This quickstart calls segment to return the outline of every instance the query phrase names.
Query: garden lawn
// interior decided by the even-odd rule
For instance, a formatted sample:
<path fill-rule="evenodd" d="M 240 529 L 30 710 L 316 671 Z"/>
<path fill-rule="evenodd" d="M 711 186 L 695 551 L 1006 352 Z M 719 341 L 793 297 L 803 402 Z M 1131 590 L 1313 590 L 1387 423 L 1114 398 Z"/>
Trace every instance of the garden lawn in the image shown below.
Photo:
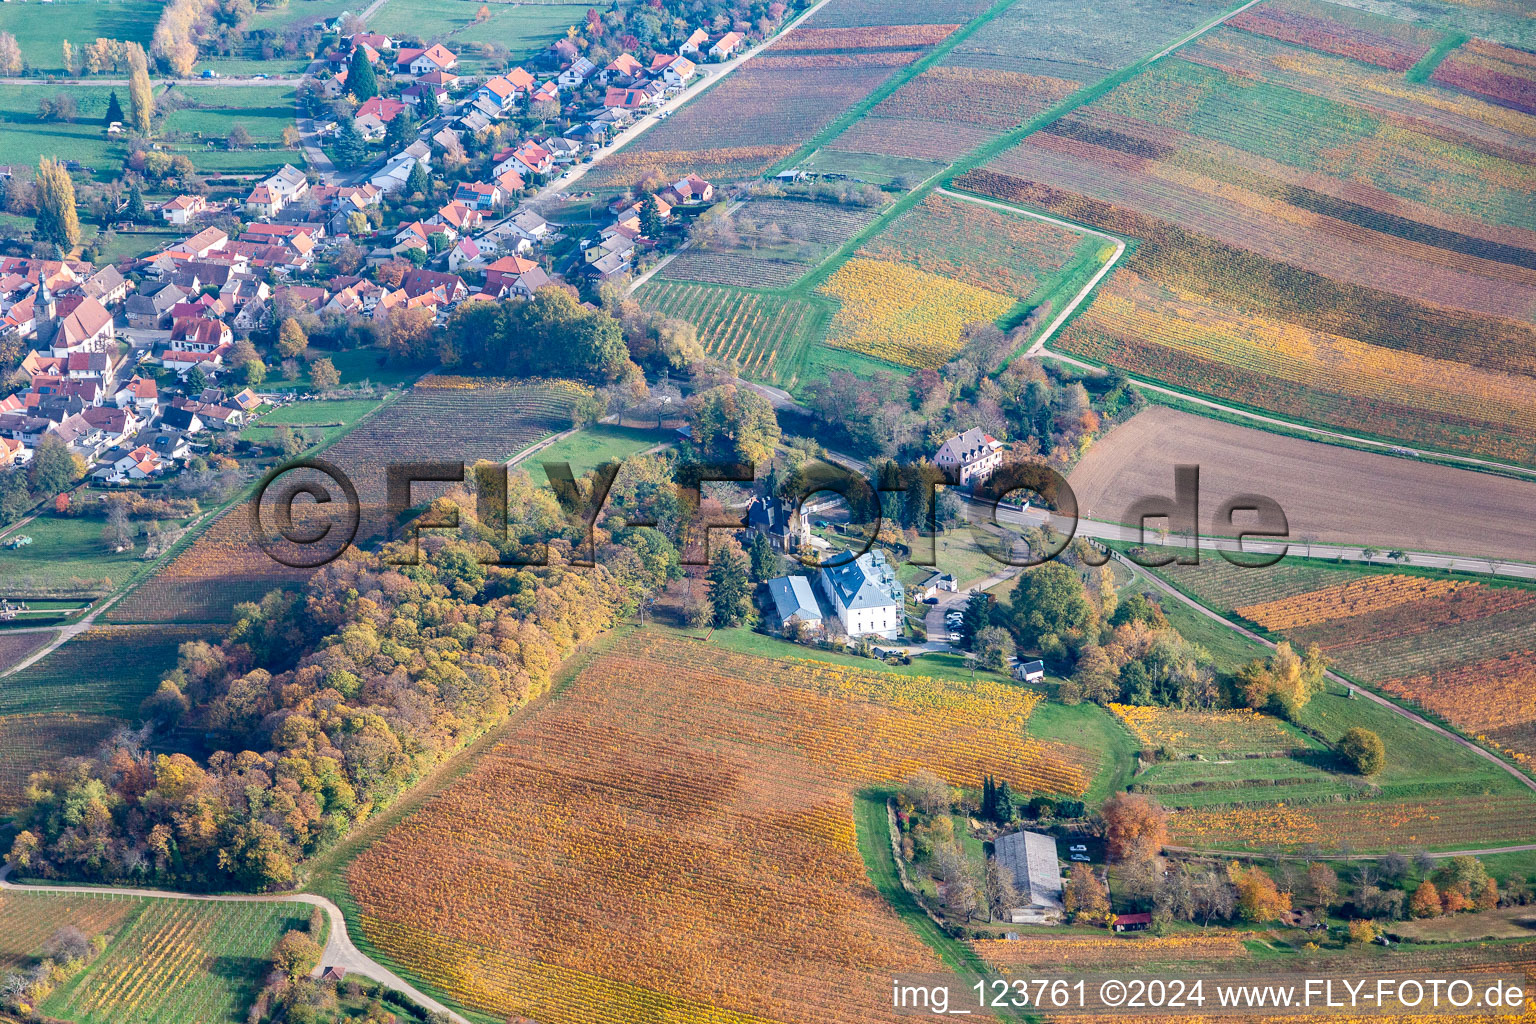
<path fill-rule="evenodd" d="M 602 464 L 613 460 L 622 461 L 669 439 L 668 432 L 606 424 L 593 424 L 541 450 L 520 464 L 531 476 L 537 485 L 546 486 L 549 482 L 542 466 L 548 463 L 568 462 L 574 476 L 578 478 Z"/>
<path fill-rule="evenodd" d="M 112 553 L 101 539 L 104 521 L 101 517 L 64 517 L 46 513 L 11 531 L 0 544 L 0 579 L 4 580 L 4 592 L 11 597 L 52 594 L 105 593 L 135 577 L 149 564 L 138 560 L 143 546 L 120 553 Z M 32 537 L 32 544 L 16 548 L 5 546 L 22 535 Z M 102 583 L 103 579 L 110 580 L 110 587 Z"/>
<path fill-rule="evenodd" d="M 349 399 L 332 401 L 297 402 L 273 409 L 259 416 L 255 424 L 239 432 L 242 439 L 260 444 L 269 443 L 277 426 L 285 425 L 306 436 L 317 436 L 316 440 L 328 444 L 334 442 L 354 426 L 359 419 L 379 406 L 381 402 L 371 399 Z"/>
<path fill-rule="evenodd" d="M 237 125 L 243 126 L 256 143 L 280 143 L 284 128 L 295 123 L 295 99 L 293 90 L 285 86 L 196 86 L 171 91 L 189 106 L 167 112 L 162 118 L 165 131 L 197 139 L 223 140 Z"/>

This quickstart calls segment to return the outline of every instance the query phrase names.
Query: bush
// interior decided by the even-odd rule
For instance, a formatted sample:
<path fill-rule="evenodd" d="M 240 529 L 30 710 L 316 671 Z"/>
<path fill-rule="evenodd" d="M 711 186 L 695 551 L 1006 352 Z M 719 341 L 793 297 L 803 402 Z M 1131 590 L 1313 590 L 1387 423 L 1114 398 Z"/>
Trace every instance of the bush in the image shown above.
<path fill-rule="evenodd" d="M 1346 732 L 1340 742 L 1338 749 L 1339 753 L 1356 773 L 1365 776 L 1371 776 L 1380 772 L 1385 765 L 1385 754 L 1384 745 L 1378 734 L 1364 728 L 1354 727 Z"/>

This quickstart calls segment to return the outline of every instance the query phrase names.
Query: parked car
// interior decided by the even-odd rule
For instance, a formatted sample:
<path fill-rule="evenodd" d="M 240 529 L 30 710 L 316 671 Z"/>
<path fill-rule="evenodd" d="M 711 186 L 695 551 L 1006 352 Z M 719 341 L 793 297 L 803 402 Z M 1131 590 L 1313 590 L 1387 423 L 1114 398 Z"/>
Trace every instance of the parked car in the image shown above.
<path fill-rule="evenodd" d="M 1070 857 L 1071 860 L 1077 862 L 1091 862 L 1091 858 L 1085 853 L 1073 853 Z"/>
<path fill-rule="evenodd" d="M 923 603 L 929 605 L 938 605 L 938 597 L 928 597 L 923 599 Z"/>
<path fill-rule="evenodd" d="M 1076 853 L 1088 851 L 1086 845 L 1082 844 L 1078 844 L 1070 846 L 1070 852 Z"/>
<path fill-rule="evenodd" d="M 952 632 L 947 636 L 950 643 L 957 643 L 961 642 L 963 638 L 961 634 L 957 632 Z"/>

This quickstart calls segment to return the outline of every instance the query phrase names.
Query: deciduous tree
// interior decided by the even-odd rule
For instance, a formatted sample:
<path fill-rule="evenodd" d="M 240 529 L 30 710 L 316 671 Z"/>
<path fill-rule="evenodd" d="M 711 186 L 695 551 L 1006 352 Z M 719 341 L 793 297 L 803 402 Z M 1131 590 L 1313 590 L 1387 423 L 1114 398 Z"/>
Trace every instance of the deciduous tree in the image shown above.
<path fill-rule="evenodd" d="M 79 243 L 80 231 L 73 181 L 62 163 L 43 156 L 35 180 L 37 209 L 35 232 L 37 237 L 54 243 L 66 250 L 71 250 Z"/>
<path fill-rule="evenodd" d="M 1145 794 L 1121 793 L 1109 799 L 1101 809 L 1110 859 L 1121 861 L 1137 861 L 1156 856 L 1167 842 L 1167 813 L 1156 799 Z"/>
<path fill-rule="evenodd" d="M 1341 738 L 1338 749 L 1340 754 L 1355 773 L 1366 776 L 1377 775 L 1385 767 L 1385 748 L 1380 736 L 1374 732 L 1360 727 L 1352 727 Z"/>
<path fill-rule="evenodd" d="M 147 57 L 142 47 L 132 43 L 128 45 L 127 56 L 130 71 L 129 82 L 129 93 L 131 113 L 131 127 L 145 137 L 150 134 L 154 109 L 153 91 L 147 69 Z"/>
<path fill-rule="evenodd" d="M 1107 920 L 1111 908 L 1107 889 L 1087 865 L 1075 862 L 1072 867 L 1063 894 L 1063 905 L 1074 921 L 1084 921 L 1088 923 L 1097 924 Z"/>

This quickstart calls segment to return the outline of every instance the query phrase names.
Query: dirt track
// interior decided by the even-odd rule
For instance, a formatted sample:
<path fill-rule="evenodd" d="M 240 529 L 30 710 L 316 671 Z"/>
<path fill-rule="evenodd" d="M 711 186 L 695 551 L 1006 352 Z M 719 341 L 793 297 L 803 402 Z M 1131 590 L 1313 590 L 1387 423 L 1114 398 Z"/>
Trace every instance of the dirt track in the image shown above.
<path fill-rule="evenodd" d="M 1147 495 L 1172 495 L 1175 464 L 1200 466 L 1200 531 L 1207 534 L 1231 534 L 1236 531 L 1213 523 L 1218 506 L 1233 495 L 1258 492 L 1276 500 L 1287 513 L 1292 538 L 1532 561 L 1536 561 L 1536 484 L 1279 435 L 1156 406 L 1139 414 L 1094 446 L 1069 477 L 1083 510 L 1099 520 L 1124 521 L 1134 500 Z"/>

